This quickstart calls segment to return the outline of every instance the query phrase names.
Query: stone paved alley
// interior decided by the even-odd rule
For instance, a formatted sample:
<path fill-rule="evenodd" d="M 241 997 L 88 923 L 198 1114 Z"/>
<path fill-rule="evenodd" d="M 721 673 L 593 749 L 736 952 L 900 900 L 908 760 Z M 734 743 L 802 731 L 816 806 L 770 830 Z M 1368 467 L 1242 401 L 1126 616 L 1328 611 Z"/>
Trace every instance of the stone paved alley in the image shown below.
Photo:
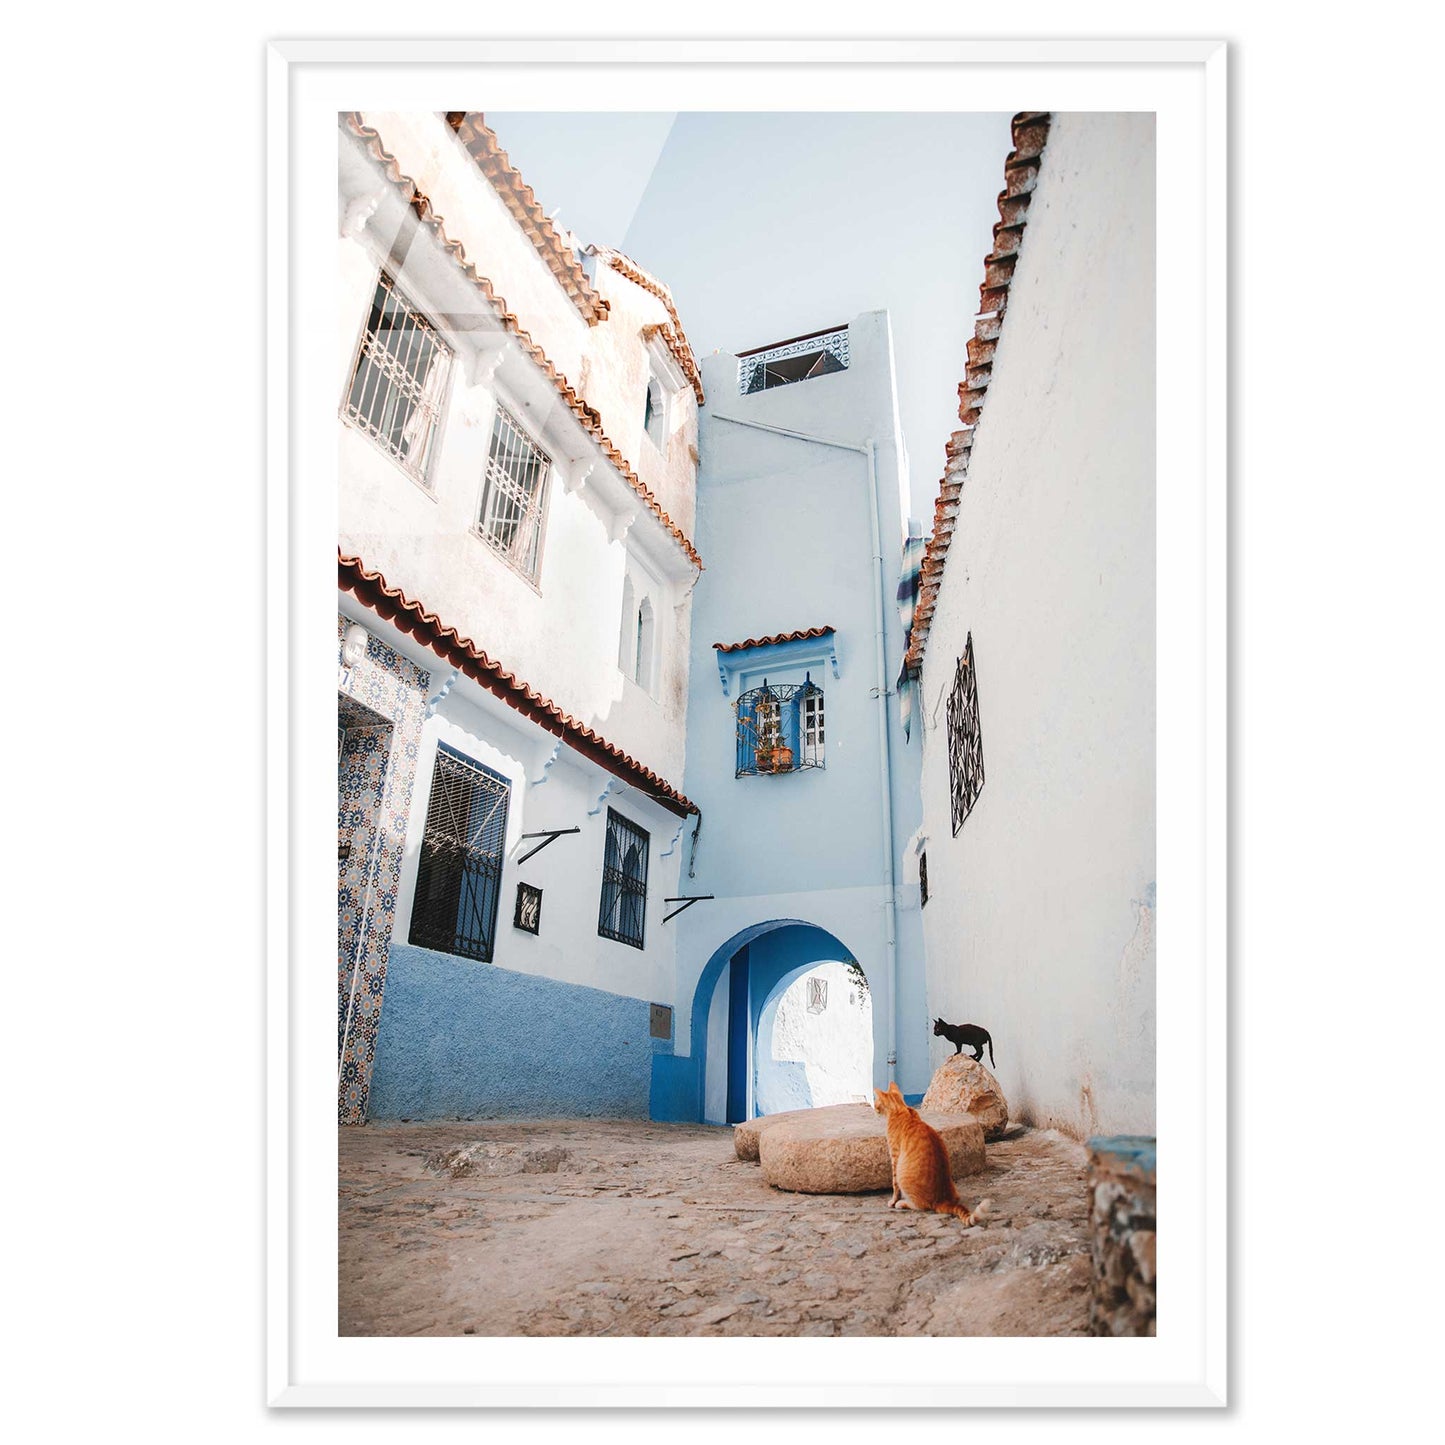
<path fill-rule="evenodd" d="M 340 1332 L 344 1335 L 1082 1335 L 1088 1332 L 1090 1261 L 1085 1150 L 1060 1134 L 1016 1128 L 988 1147 L 986 1170 L 959 1182 L 965 1203 L 991 1196 L 995 1210 L 983 1228 L 963 1229 L 955 1219 L 887 1209 L 887 1195 L 815 1196 L 779 1192 L 763 1182 L 758 1165 L 736 1160 L 731 1128 L 570 1120 L 371 1125 L 340 1129 Z"/>

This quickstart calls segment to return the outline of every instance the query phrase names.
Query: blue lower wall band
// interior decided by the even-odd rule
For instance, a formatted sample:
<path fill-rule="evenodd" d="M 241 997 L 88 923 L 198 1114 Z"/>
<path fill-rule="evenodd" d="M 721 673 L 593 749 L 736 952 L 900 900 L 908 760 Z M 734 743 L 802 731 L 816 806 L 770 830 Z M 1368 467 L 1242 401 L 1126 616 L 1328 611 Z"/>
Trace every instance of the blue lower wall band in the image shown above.
<path fill-rule="evenodd" d="M 377 1039 L 368 1116 L 377 1120 L 464 1117 L 652 1117 L 654 1060 L 666 1064 L 673 1044 L 651 1039 L 649 1002 L 393 942 L 389 953 L 383 1013 Z M 674 1109 L 693 1100 L 684 1083 L 688 1070 L 677 1070 L 675 1083 L 664 1082 L 659 1102 Z M 697 1117 L 663 1113 L 656 1117 Z"/>

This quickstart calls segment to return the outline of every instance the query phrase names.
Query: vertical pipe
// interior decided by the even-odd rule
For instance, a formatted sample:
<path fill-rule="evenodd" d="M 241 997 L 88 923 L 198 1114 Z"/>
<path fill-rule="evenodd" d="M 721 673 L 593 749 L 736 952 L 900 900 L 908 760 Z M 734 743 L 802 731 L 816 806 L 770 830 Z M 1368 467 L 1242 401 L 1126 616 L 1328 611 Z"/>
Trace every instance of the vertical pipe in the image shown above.
<path fill-rule="evenodd" d="M 873 576 L 876 607 L 875 651 L 879 733 L 879 757 L 882 810 L 881 827 L 885 886 L 885 949 L 889 991 L 887 1028 L 889 1081 L 896 1079 L 898 1048 L 898 981 L 896 923 L 896 884 L 890 750 L 888 723 L 888 688 L 885 633 L 885 600 L 883 588 L 883 563 L 876 464 L 876 442 L 870 438 L 865 443 L 868 469 L 873 556 Z"/>

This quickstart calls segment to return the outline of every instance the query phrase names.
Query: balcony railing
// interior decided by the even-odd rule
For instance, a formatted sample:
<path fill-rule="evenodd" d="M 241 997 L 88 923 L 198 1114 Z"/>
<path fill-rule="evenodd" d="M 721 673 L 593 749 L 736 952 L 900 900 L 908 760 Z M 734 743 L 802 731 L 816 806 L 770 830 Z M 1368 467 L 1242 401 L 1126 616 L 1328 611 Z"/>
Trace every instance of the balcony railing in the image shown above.
<path fill-rule="evenodd" d="M 736 777 L 784 773 L 823 766 L 823 691 L 808 679 L 802 684 L 767 684 L 742 694 L 736 702 Z"/>
<path fill-rule="evenodd" d="M 772 347 L 741 354 L 739 358 L 739 394 L 745 395 L 846 369 L 849 364 L 849 328 L 845 326 L 779 343 Z"/>

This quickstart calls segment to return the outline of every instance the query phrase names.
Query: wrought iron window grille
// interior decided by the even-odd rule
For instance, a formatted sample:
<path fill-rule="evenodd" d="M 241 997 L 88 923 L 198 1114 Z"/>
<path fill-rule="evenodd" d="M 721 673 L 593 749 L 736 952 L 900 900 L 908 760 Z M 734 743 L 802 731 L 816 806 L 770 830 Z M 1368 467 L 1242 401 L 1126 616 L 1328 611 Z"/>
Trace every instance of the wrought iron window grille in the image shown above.
<path fill-rule="evenodd" d="M 550 458 L 529 437 L 514 417 L 499 403 L 496 414 L 475 533 L 509 565 L 534 584 L 538 575 Z"/>
<path fill-rule="evenodd" d="M 374 441 L 412 477 L 426 486 L 453 354 L 433 324 L 402 294 L 391 275 L 381 272 L 355 360 L 342 412 L 344 418 Z"/>
<path fill-rule="evenodd" d="M 738 383 L 740 396 L 848 369 L 849 361 L 849 327 L 844 327 L 791 340 L 771 348 L 744 354 L 738 358 Z"/>
<path fill-rule="evenodd" d="M 650 835 L 609 807 L 598 928 L 599 935 L 640 949 L 644 947 L 646 896 Z"/>
<path fill-rule="evenodd" d="M 803 684 L 769 684 L 765 678 L 762 686 L 740 694 L 734 706 L 736 722 L 736 777 L 786 773 L 824 766 L 825 727 L 824 694 L 806 674 Z"/>
<path fill-rule="evenodd" d="M 818 978 L 808 978 L 808 991 L 807 1012 L 818 1014 L 826 1010 L 827 1004 L 827 980 Z"/>
<path fill-rule="evenodd" d="M 424 836 L 419 861 L 409 938 L 413 944 L 490 963 L 493 955 L 510 786 L 506 779 L 448 747 L 440 745 L 433 774 Z"/>
<path fill-rule="evenodd" d="M 970 632 L 966 639 L 965 652 L 958 660 L 953 688 L 947 705 L 947 726 L 951 800 L 952 832 L 956 835 L 970 812 L 984 784 L 984 771 L 974 657 Z"/>

